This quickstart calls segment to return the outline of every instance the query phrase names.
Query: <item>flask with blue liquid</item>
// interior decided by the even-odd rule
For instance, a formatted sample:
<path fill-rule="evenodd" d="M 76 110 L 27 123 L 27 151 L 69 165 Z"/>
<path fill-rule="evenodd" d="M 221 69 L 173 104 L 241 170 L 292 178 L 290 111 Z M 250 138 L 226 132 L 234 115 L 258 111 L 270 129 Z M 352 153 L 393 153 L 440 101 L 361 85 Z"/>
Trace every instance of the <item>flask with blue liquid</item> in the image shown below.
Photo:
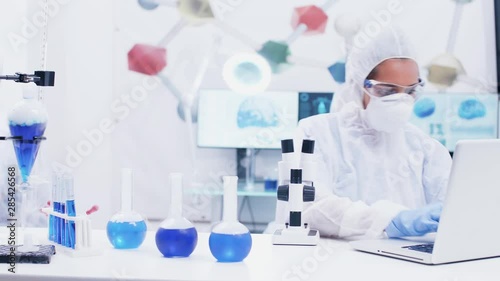
<path fill-rule="evenodd" d="M 239 222 L 237 218 L 237 188 L 238 176 L 224 176 L 223 179 L 224 194 L 223 201 L 223 221 L 216 225 L 211 232 L 209 239 L 209 245 L 212 255 L 220 262 L 239 262 L 245 259 L 250 252 L 252 245 L 252 239 L 248 228 Z"/>
<path fill-rule="evenodd" d="M 121 202 L 121 211 L 113 216 L 107 223 L 107 235 L 110 242 L 116 249 L 131 249 L 138 248 L 143 242 L 146 236 L 147 227 L 145 221 L 141 215 L 132 210 L 132 181 L 133 183 L 132 172 L 130 169 L 122 169 L 122 179 Z"/>
<path fill-rule="evenodd" d="M 168 218 L 163 221 L 156 233 L 155 239 L 158 250 L 166 257 L 170 258 L 177 257 L 188 257 L 194 250 L 197 244 L 198 238 L 197 230 L 191 222 L 182 216 L 182 173 L 170 173 L 170 186 L 171 190 L 170 195 L 170 210 Z"/>

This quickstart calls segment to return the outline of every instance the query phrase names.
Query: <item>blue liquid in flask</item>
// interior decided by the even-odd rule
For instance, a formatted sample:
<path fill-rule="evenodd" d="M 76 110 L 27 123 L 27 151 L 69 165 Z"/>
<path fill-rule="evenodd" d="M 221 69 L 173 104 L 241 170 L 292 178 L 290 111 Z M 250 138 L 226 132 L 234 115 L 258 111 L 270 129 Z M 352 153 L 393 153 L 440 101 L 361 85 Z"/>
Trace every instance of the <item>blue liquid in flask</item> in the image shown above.
<path fill-rule="evenodd" d="M 212 255 L 220 262 L 237 262 L 241 261 L 247 257 L 251 249 L 252 245 L 252 239 L 250 233 L 238 234 L 230 234 L 216 233 L 212 232 L 209 238 L 209 245 Z"/>
<path fill-rule="evenodd" d="M 124 222 L 117 222 L 109 221 L 107 225 L 107 235 L 109 240 L 113 246 L 117 249 L 131 249 L 138 248 L 143 242 L 145 238 L 147 229 L 146 223 L 143 219 L 142 221 Z"/>
<path fill-rule="evenodd" d="M 166 257 L 188 257 L 194 250 L 197 244 L 198 237 L 196 229 L 193 227 L 185 229 L 166 229 L 160 227 L 156 234 L 156 244 L 160 252 Z"/>
<path fill-rule="evenodd" d="M 13 142 L 16 155 L 23 182 L 28 182 L 28 178 L 30 174 L 37 156 L 39 149 L 40 143 L 39 139 L 38 141 L 33 140 L 34 137 L 39 137 L 43 136 L 46 127 L 46 123 L 35 123 L 30 125 L 22 124 L 18 124 L 11 121 L 9 124 L 11 135 L 18 137 L 22 137 L 22 140 L 14 140 Z"/>

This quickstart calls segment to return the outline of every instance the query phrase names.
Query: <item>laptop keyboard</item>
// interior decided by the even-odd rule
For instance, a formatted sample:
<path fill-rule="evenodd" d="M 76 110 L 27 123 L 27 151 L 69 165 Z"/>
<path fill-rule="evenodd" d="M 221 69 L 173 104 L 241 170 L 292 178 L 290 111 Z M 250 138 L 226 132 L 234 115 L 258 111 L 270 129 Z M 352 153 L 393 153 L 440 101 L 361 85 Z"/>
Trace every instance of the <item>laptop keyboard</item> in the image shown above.
<path fill-rule="evenodd" d="M 430 244 L 421 244 L 419 245 L 405 246 L 401 248 L 406 248 L 410 250 L 418 251 L 428 253 L 432 253 L 434 244 L 432 243 Z"/>

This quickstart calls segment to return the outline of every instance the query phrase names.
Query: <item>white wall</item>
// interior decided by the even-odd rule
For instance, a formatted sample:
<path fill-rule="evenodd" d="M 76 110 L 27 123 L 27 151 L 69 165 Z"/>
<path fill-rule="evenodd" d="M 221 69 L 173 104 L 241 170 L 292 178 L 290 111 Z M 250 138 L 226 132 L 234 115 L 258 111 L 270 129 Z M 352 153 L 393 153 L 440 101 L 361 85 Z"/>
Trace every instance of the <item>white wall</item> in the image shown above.
<path fill-rule="evenodd" d="M 0 73 L 7 73 L 11 74 L 26 68 L 26 48 L 21 46 L 18 48 L 14 49 L 9 38 L 9 33 L 19 28 L 22 23 L 22 18 L 26 12 L 26 7 L 24 1 L 13 1 L 3 1 L 0 5 L 0 18 L 2 19 L 2 23 L 0 26 L 0 34 L 2 35 L 0 38 Z M 0 133 L 3 135 L 8 134 L 7 117 L 5 113 L 9 110 L 11 105 L 17 101 L 21 96 L 21 90 L 16 84 L 9 81 L 2 81 L 0 84 L 0 112 L 3 112 L 0 116 Z"/>
<path fill-rule="evenodd" d="M 235 174 L 235 151 L 231 149 L 196 149 L 194 164 L 190 157 L 189 131 L 184 122 L 178 118 L 176 110 L 177 102 L 171 93 L 160 84 L 151 87 L 143 101 L 128 105 L 123 99 L 133 93 L 135 87 L 150 81 L 143 75 L 128 71 L 126 54 L 135 43 L 156 44 L 180 17 L 175 8 L 161 7 L 153 11 L 145 11 L 133 0 L 100 1 L 96 0 L 59 0 L 59 11 L 50 17 L 48 68 L 57 72 L 56 87 L 47 90 L 44 99 L 50 115 L 47 137 L 38 166 L 50 167 L 53 161 L 69 166 L 74 171 L 79 210 L 98 203 L 102 209 L 94 218 L 96 227 L 103 227 L 111 215 L 119 209 L 119 171 L 121 167 L 133 167 L 137 172 L 134 204 L 139 212 L 150 218 L 163 218 L 167 215 L 168 200 L 167 177 L 169 172 L 178 171 L 184 172 L 189 185 L 207 186 L 218 184 L 220 175 Z M 401 0 L 403 11 L 393 19 L 412 36 L 423 67 L 436 55 L 444 52 L 453 10 L 453 0 L 425 0 L 419 1 Z M 290 21 L 293 8 L 297 6 L 323 3 L 323 1 L 267 1 L 263 0 L 241 1 L 217 1 L 239 4 L 225 12 L 217 11 L 225 22 L 257 42 L 285 39 L 291 32 Z M 456 54 L 472 76 L 490 81 L 495 81 L 494 48 L 491 26 L 485 28 L 481 18 L 491 18 L 492 1 L 474 1 L 465 7 L 457 41 Z M 342 38 L 334 32 L 333 19 L 343 13 L 359 14 L 366 23 L 375 19 L 370 11 L 379 11 L 387 6 L 388 1 L 349 0 L 339 1 L 328 12 L 330 18 L 325 35 L 299 38 L 290 48 L 294 55 L 315 60 L 327 66 L 344 57 Z M 168 65 L 164 71 L 183 93 L 189 90 L 202 58 L 218 31 L 210 25 L 187 27 L 168 46 Z M 273 78 L 270 89 L 313 91 L 336 91 L 338 87 L 325 69 L 296 66 Z M 38 69 L 40 57 L 40 31 L 16 53 L 4 37 L 0 38 L 6 63 L 5 73 Z M 19 30 L 24 16 L 30 20 L 38 11 L 40 6 L 33 1 L 8 0 L 0 2 L 1 34 Z M 220 71 L 225 59 L 231 53 L 250 49 L 229 36 L 223 36 L 221 47 L 203 82 L 204 88 L 225 88 Z M 9 108 L 20 96 L 20 85 L 3 81 L 0 85 L 0 110 L 3 121 Z M 260 156 L 257 174 L 274 167 L 279 157 L 279 152 L 265 151 Z M 205 198 L 185 198 L 195 209 L 201 208 L 199 216 L 206 214 L 209 207 Z M 265 201 L 254 207 L 266 221 L 272 215 L 272 202 Z M 116 125 L 109 133 L 102 133 L 99 123 L 109 121 Z M 130 113 L 120 120 L 120 113 L 111 108 L 119 105 L 128 107 Z M 77 162 L 73 151 L 88 151 L 88 155 Z M 452 91 L 472 90 L 469 86 L 458 84 Z M 0 127 L 5 132 L 5 121 Z M 95 144 L 88 144 L 93 138 Z"/>

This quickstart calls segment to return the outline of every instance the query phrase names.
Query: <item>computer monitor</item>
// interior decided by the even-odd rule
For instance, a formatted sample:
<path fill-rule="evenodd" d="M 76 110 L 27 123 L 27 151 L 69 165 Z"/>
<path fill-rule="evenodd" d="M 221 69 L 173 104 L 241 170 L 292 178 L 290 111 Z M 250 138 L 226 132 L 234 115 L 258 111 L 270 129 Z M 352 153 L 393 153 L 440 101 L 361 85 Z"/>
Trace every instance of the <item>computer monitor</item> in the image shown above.
<path fill-rule="evenodd" d="M 299 108 L 298 119 L 300 120 L 318 114 L 329 113 L 330 108 L 333 98 L 333 93 L 313 92 L 299 92 L 298 96 L 299 102 Z"/>
<path fill-rule="evenodd" d="M 281 149 L 281 139 L 292 138 L 299 120 L 306 117 L 322 113 L 328 113 L 332 99 L 334 93 L 279 91 L 268 91 L 256 94 L 243 94 L 226 89 L 221 90 L 201 90 L 198 108 L 198 146 L 216 148 L 244 148 L 267 149 Z"/>
<path fill-rule="evenodd" d="M 298 121 L 317 114 L 328 113 L 333 99 L 333 93 L 315 92 L 269 91 L 254 95 L 239 94 L 229 90 L 202 90 L 200 94 L 198 114 L 198 147 L 230 148 L 280 149 L 280 140 L 293 137 Z M 416 101 L 410 122 L 446 146 L 450 152 L 453 152 L 457 141 L 461 139 L 474 139 L 497 138 L 498 134 L 499 102 L 497 94 L 462 94 L 440 93 L 438 94 L 424 94 Z"/>
<path fill-rule="evenodd" d="M 411 122 L 447 147 L 450 152 L 454 151 L 457 141 L 461 139 L 480 139 L 497 138 L 498 132 L 498 125 L 499 103 L 497 94 L 460 94 L 441 93 L 437 94 L 430 94 L 421 96 L 416 102 L 414 108 Z"/>

